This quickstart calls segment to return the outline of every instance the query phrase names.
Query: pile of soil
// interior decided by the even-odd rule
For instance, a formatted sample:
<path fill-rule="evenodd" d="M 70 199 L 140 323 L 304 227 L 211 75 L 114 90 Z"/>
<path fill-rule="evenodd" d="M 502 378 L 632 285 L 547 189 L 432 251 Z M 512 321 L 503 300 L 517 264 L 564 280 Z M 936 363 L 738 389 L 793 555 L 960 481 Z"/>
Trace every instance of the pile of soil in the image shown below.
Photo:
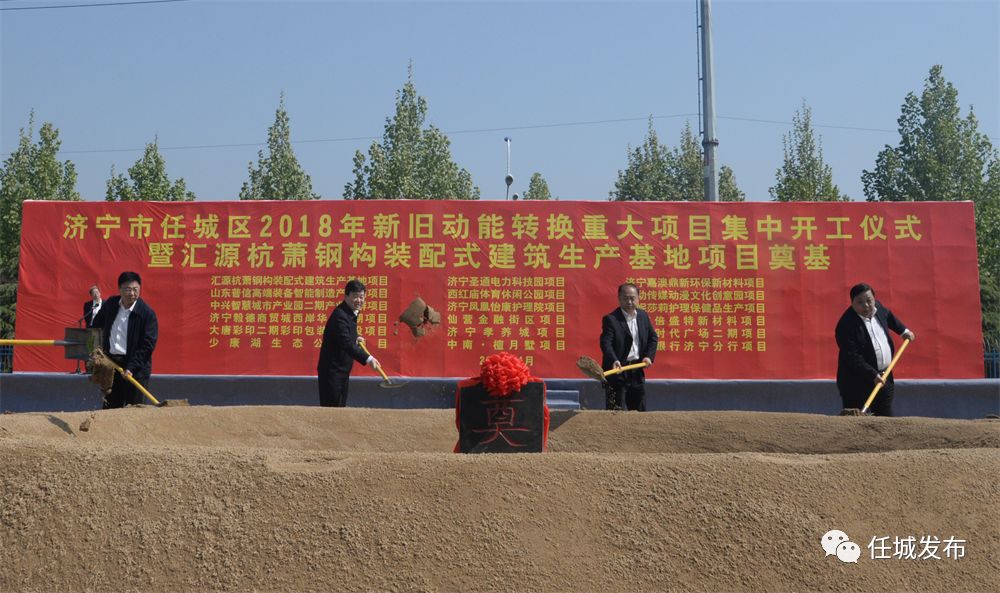
<path fill-rule="evenodd" d="M 459 455 L 449 453 L 456 439 L 453 412 L 445 410 L 326 409 L 305 407 L 143 407 L 90 413 L 0 415 L 0 591 L 601 591 L 996 591 L 1000 561 L 1000 422 L 725 412 L 616 413 L 599 411 L 554 414 L 547 454 Z M 870 559 L 868 545 L 873 537 L 965 539 L 963 558 L 921 559 Z M 819 540 L 830 529 L 844 530 L 863 550 L 856 565 L 825 555 Z"/>

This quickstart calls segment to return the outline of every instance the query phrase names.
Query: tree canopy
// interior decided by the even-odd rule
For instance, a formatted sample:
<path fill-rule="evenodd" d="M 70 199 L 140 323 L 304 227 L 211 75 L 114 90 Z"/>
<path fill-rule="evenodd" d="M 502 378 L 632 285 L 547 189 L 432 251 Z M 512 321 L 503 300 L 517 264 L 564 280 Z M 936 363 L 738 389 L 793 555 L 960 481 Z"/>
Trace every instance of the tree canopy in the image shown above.
<path fill-rule="evenodd" d="M 612 201 L 642 201 L 661 200 L 700 201 L 704 199 L 703 162 L 700 145 L 687 122 L 682 130 L 679 145 L 672 149 L 660 143 L 651 118 L 649 118 L 647 136 L 639 147 L 628 149 L 626 170 L 619 170 L 614 190 L 609 193 Z M 724 201 L 742 201 L 746 196 L 738 189 L 732 169 L 723 165 L 720 169 L 719 189 L 720 199 Z"/>
<path fill-rule="evenodd" d="M 719 195 L 720 201 L 727 202 L 740 202 L 745 201 L 745 193 L 738 187 L 733 170 L 726 165 L 722 165 L 720 169 L 719 182 Z"/>
<path fill-rule="evenodd" d="M 551 194 L 547 182 L 539 172 L 534 172 L 530 179 L 528 188 L 523 197 L 526 200 L 551 200 Z"/>
<path fill-rule="evenodd" d="M 783 135 L 784 163 L 776 172 L 776 184 L 768 190 L 774 201 L 845 201 L 849 199 L 846 195 L 842 195 L 838 187 L 833 183 L 832 168 L 824 162 L 823 158 L 821 138 L 815 136 L 811 123 L 811 109 L 803 102 L 802 109 L 793 115 L 793 128 L 789 134 Z"/>
<path fill-rule="evenodd" d="M 33 143 L 34 131 L 34 111 L 29 117 L 28 129 L 20 128 L 18 148 L 10 154 L 0 169 L 0 337 L 13 338 L 23 202 L 27 200 L 80 200 L 75 188 L 77 175 L 74 165 L 69 161 L 60 162 L 56 157 L 61 145 L 58 131 L 50 122 L 42 123 L 37 143 Z"/>
<path fill-rule="evenodd" d="M 397 90 L 395 112 L 392 118 L 386 118 L 382 142 L 371 142 L 367 159 L 361 151 L 356 151 L 353 161 L 353 181 L 345 185 L 343 195 L 344 199 L 480 199 L 480 189 L 474 186 L 469 172 L 459 167 L 451 158 L 450 141 L 444 133 L 434 126 L 422 128 L 428 109 L 426 100 L 418 94 L 413 83 L 411 66 L 408 70 L 408 78 L 402 89 Z"/>
<path fill-rule="evenodd" d="M 997 303 L 1000 292 L 1000 158 L 987 135 L 978 131 L 978 123 L 971 105 L 966 116 L 962 117 L 956 88 L 944 78 L 942 66 L 936 65 L 931 68 L 920 97 L 911 92 L 905 97 L 898 122 L 900 141 L 897 147 L 886 146 L 878 155 L 874 169 L 863 171 L 862 180 L 868 201 L 883 201 L 972 200 L 975 205 L 984 335 L 1000 344 L 1000 308 Z"/>
<path fill-rule="evenodd" d="M 113 165 L 106 186 L 105 201 L 191 201 L 195 199 L 195 194 L 187 190 L 184 178 L 179 178 L 171 184 L 166 172 L 165 161 L 158 149 L 158 139 L 154 138 L 154 141 L 146 145 L 144 154 L 128 171 L 129 177 L 116 173 Z"/>
<path fill-rule="evenodd" d="M 289 117 L 284 105 L 284 95 L 282 94 L 276 111 L 274 124 L 268 129 L 268 156 L 262 151 L 258 151 L 258 163 L 256 169 L 251 161 L 248 166 L 249 180 L 243 184 L 239 196 L 241 200 L 298 200 L 319 199 L 319 195 L 313 193 L 311 177 L 304 172 L 297 159 L 291 143 Z"/>

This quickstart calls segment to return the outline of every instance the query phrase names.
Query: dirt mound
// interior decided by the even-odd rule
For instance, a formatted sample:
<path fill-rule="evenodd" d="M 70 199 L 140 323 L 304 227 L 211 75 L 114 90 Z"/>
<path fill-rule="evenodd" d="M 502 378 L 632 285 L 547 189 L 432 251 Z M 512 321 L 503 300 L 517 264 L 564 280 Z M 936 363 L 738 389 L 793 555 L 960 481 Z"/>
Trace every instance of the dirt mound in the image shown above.
<path fill-rule="evenodd" d="M 158 409 L 138 407 L 94 413 L 90 412 L 10 415 L 0 418 L 0 436 L 64 440 L 68 438 L 83 443 L 119 443 L 139 447 L 183 445 L 367 452 L 450 452 L 457 438 L 454 410 L 396 410 L 353 408 L 339 410 L 292 406 L 204 407 Z M 926 418 L 832 417 L 816 415 L 743 412 L 656 412 L 633 414 L 618 412 L 553 412 L 549 445 L 551 452 L 582 453 L 712 453 L 751 452 L 811 454 L 877 452 L 918 449 L 1000 448 L 1000 422 L 989 420 L 972 421 Z M 89 418 L 86 432 L 79 429 Z"/>
<path fill-rule="evenodd" d="M 139 408 L 96 413 L 87 432 L 78 429 L 90 413 L 0 415 L 0 591 L 721 591 L 858 590 L 871 591 L 995 591 L 1000 560 L 1000 422 L 831 417 L 756 413 L 584 413 L 555 415 L 548 454 L 463 456 L 448 453 L 456 438 L 451 412 L 262 407 L 196 408 Z M 934 560 L 870 559 L 868 546 L 873 537 L 893 536 L 964 539 L 964 557 Z M 830 529 L 844 530 L 863 550 L 858 564 L 847 564 L 824 554 L 819 540 Z"/>

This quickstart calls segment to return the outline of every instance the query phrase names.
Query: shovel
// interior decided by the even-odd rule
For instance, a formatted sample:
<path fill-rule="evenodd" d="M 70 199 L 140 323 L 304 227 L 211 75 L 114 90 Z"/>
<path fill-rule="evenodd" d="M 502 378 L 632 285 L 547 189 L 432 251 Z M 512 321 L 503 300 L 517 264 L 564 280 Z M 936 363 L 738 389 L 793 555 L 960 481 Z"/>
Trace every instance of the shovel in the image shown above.
<path fill-rule="evenodd" d="M 640 369 L 649 366 L 645 361 L 628 365 L 606 371 L 603 371 L 596 361 L 589 357 L 583 356 L 578 359 L 577 364 L 578 368 L 585 374 L 590 377 L 600 381 L 604 384 L 607 383 L 606 378 L 610 376 L 631 370 Z"/>
<path fill-rule="evenodd" d="M 861 414 L 866 414 L 877 394 L 883 386 L 884 382 L 888 377 L 904 351 L 910 342 L 910 339 L 905 339 L 900 348 L 895 354 L 889 365 L 881 376 L 882 382 L 877 383 L 865 403 L 861 411 Z"/>
<path fill-rule="evenodd" d="M 89 361 L 92 355 L 96 364 L 101 364 L 112 368 L 128 381 L 156 406 L 183 406 L 188 405 L 187 400 L 167 400 L 160 402 L 144 387 L 138 381 L 110 359 L 100 348 L 102 333 L 100 328 L 64 328 L 64 340 L 0 339 L 0 345 L 20 346 L 63 346 L 66 359 Z"/>
<path fill-rule="evenodd" d="M 167 404 L 166 401 L 162 403 L 158 400 L 140 383 L 131 375 L 126 372 L 123 368 L 118 365 L 100 349 L 96 349 L 93 353 L 93 364 L 98 365 L 112 367 L 122 377 L 130 382 L 133 386 L 156 406 L 163 406 Z"/>
<path fill-rule="evenodd" d="M 395 388 L 403 386 L 406 383 L 393 383 L 383 369 L 381 365 L 379 365 L 377 370 L 383 378 L 384 382 L 380 383 L 379 386 L 385 388 Z M 371 354 L 363 342 L 359 340 L 358 344 L 367 355 L 372 356 Z"/>
<path fill-rule="evenodd" d="M 185 407 L 190 405 L 187 399 L 171 399 L 160 401 L 156 398 L 137 380 L 118 365 L 105 353 L 100 348 L 96 348 L 91 354 L 90 362 L 93 369 L 100 367 L 112 369 L 128 381 L 154 405 L 158 407 L 176 407 L 181 406 Z"/>
<path fill-rule="evenodd" d="M 102 336 L 100 328 L 64 328 L 64 339 L 58 340 L 6 339 L 0 339 L 0 346 L 63 346 L 65 359 L 87 361 L 91 352 L 100 345 Z"/>

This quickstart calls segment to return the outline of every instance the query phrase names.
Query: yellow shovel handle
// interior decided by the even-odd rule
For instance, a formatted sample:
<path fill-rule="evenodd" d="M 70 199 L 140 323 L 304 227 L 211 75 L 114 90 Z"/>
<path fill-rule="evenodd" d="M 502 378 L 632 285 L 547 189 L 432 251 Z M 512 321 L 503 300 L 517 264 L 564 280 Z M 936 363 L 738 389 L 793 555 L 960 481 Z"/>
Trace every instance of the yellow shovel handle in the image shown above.
<path fill-rule="evenodd" d="M 40 340 L 18 339 L 0 339 L 0 346 L 14 346 L 18 345 L 33 346 L 47 346 L 66 345 L 67 343 L 61 340 Z"/>
<path fill-rule="evenodd" d="M 147 389 L 132 376 L 126 372 L 123 368 L 112 362 L 114 365 L 116 370 L 121 376 L 127 380 L 155 405 L 159 405 L 160 403 Z"/>
<path fill-rule="evenodd" d="M 617 369 L 613 369 L 606 371 L 603 373 L 605 377 L 631 370 L 640 369 L 649 366 L 649 363 L 644 361 L 642 362 L 636 363 L 629 365 L 623 366 Z"/>
<path fill-rule="evenodd" d="M 877 383 L 876 385 L 867 399 L 861 413 L 866 413 L 877 394 L 883 386 L 885 381 L 900 358 L 903 352 L 911 341 L 909 339 L 905 339 L 900 348 L 895 354 L 889 365 L 884 372 L 880 376 L 883 382 Z"/>
<path fill-rule="evenodd" d="M 79 343 L 62 340 L 38 340 L 16 339 L 0 339 L 0 345 L 9 345 L 13 346 L 20 345 L 27 345 L 34 346 L 43 345 L 54 346 L 79 345 Z M 161 404 L 147 389 L 132 376 L 126 373 L 124 369 L 112 362 L 117 372 L 124 378 L 130 382 L 146 397 L 155 405 Z"/>
<path fill-rule="evenodd" d="M 386 382 L 387 383 L 391 383 L 390 379 L 380 365 L 376 368 Z M 363 342 L 358 342 L 358 344 L 364 352 L 370 356 L 372 356 L 368 350 Z"/>

